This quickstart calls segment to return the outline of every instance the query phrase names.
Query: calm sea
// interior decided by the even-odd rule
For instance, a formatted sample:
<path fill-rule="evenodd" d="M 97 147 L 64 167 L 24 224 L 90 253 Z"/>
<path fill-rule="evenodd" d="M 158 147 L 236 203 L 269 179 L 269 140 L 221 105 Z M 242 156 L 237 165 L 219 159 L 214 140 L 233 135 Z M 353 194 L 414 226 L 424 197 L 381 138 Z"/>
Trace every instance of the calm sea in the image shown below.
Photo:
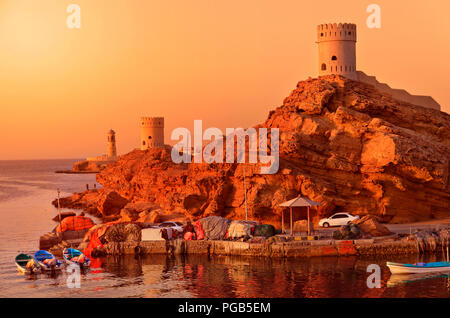
<path fill-rule="evenodd" d="M 55 170 L 69 169 L 76 160 L 37 160 L 33 161 L 0 161 L 0 283 L 0 297 L 290 297 L 450 297 L 450 278 L 446 276 L 411 276 L 400 280 L 391 276 L 385 264 L 386 260 L 407 262 L 443 260 L 441 254 L 424 258 L 410 257 L 399 257 L 372 259 L 353 257 L 339 257 L 313 258 L 306 260 L 276 260 L 253 258 L 219 257 L 210 258 L 206 256 L 174 257 L 159 256 L 139 257 L 110 257 L 94 260 L 92 269 L 82 274 L 81 288 L 67 288 L 67 275 L 64 271 L 55 277 L 42 274 L 35 277 L 28 277 L 17 273 L 13 258 L 20 252 L 34 253 L 38 247 L 38 240 L 41 235 L 53 229 L 57 224 L 50 219 L 56 215 L 56 210 L 50 203 L 56 196 L 56 189 L 60 188 L 63 196 L 84 189 L 86 184 L 94 185 L 95 175 L 74 175 L 54 174 Z M 368 264 L 379 264 L 381 268 L 381 288 L 368 288 L 366 282 L 368 275 L 366 271 Z"/>

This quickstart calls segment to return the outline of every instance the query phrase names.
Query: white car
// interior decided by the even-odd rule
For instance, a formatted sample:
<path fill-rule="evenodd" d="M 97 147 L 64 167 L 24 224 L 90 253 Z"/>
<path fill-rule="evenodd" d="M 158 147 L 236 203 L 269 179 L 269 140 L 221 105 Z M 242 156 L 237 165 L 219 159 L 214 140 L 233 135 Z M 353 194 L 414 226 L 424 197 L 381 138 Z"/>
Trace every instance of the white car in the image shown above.
<path fill-rule="evenodd" d="M 354 216 L 349 213 L 345 212 L 341 212 L 333 215 L 328 218 L 321 219 L 319 222 L 319 226 L 327 228 L 327 227 L 334 226 L 340 226 L 349 224 L 351 221 L 361 218 L 358 216 Z"/>
<path fill-rule="evenodd" d="M 157 225 L 154 227 L 161 228 L 172 228 L 172 229 L 177 231 L 178 232 L 183 232 L 184 228 L 183 224 L 179 222 L 175 222 L 169 221 L 168 222 L 164 222 Z"/>

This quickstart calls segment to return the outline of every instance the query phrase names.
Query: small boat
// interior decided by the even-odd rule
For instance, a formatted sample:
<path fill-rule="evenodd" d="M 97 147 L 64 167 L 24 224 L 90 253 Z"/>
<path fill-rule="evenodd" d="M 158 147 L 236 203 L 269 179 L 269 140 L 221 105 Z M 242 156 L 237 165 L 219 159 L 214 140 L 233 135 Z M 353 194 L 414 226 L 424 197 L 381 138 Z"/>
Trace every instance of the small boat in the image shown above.
<path fill-rule="evenodd" d="M 399 263 L 387 262 L 386 264 L 389 268 L 392 274 L 405 274 L 422 273 L 445 272 L 450 272 L 450 262 L 443 261 L 443 262 L 420 263 L 410 264 L 403 264 Z"/>
<path fill-rule="evenodd" d="M 70 248 L 65 248 L 63 252 L 63 257 L 67 264 L 75 264 L 80 266 L 81 267 L 89 267 L 91 262 L 89 258 L 85 256 L 82 252 L 76 249 Z"/>
<path fill-rule="evenodd" d="M 17 255 L 15 259 L 15 263 L 19 272 L 27 274 L 32 274 L 37 272 L 41 269 L 38 263 L 34 261 L 33 257 L 27 254 L 21 254 Z M 32 261 L 34 262 L 29 262 Z"/>
<path fill-rule="evenodd" d="M 59 270 L 61 269 L 63 264 L 60 260 L 56 259 L 54 255 L 48 251 L 40 250 L 34 254 L 34 258 L 40 266 L 44 271 L 50 271 Z"/>

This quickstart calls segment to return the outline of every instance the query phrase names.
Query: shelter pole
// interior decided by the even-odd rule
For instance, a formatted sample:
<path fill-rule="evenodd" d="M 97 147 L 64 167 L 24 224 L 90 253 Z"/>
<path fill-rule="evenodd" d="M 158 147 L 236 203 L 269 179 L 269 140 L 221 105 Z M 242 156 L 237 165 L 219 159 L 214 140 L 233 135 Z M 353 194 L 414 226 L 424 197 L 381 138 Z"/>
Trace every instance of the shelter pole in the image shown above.
<path fill-rule="evenodd" d="M 245 166 L 245 162 L 244 162 L 243 166 L 244 182 L 244 188 L 245 204 L 245 209 L 246 221 L 248 221 L 248 215 L 247 202 L 246 185 L 246 177 Z M 245 158 L 243 159 L 245 160 Z"/>
<path fill-rule="evenodd" d="M 292 211 L 292 207 L 290 207 L 290 235 L 293 236 L 293 224 Z"/>
<path fill-rule="evenodd" d="M 308 223 L 307 227 L 308 231 L 308 236 L 310 236 L 310 210 L 308 205 L 307 210 Z"/>
<path fill-rule="evenodd" d="M 449 262 L 450 261 L 449 258 L 449 245 L 448 236 L 447 239 L 447 262 Z"/>
<path fill-rule="evenodd" d="M 282 209 L 281 218 L 281 224 L 282 230 L 282 234 L 284 234 L 284 209 Z"/>

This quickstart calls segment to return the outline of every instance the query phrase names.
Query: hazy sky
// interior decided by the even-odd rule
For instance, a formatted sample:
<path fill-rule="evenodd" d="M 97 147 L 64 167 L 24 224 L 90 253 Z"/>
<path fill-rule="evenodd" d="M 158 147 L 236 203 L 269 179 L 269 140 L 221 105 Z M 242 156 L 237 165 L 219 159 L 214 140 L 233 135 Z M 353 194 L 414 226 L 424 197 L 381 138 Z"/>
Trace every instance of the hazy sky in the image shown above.
<path fill-rule="evenodd" d="M 448 19 L 450 4 L 448 0 L 419 1 L 407 0 L 372 1 L 228 0 L 0 0 L 0 159 L 65 158 L 80 158 L 106 153 L 106 132 L 112 128 L 117 132 L 118 152 L 122 154 L 140 146 L 139 117 L 144 116 L 165 116 L 166 143 L 170 143 L 170 132 L 177 127 L 192 128 L 194 119 L 202 119 L 205 127 L 248 127 L 265 120 L 269 111 L 278 106 L 296 85 L 298 81 L 317 76 L 316 24 L 332 22 L 350 22 L 358 25 L 357 68 L 396 88 L 403 88 L 414 94 L 432 95 L 446 112 L 450 112 L 450 23 Z M 367 6 L 376 2 L 381 8 L 381 29 L 370 29 L 366 26 Z M 81 6 L 81 29 L 68 29 L 66 8 L 71 2 Z"/>

